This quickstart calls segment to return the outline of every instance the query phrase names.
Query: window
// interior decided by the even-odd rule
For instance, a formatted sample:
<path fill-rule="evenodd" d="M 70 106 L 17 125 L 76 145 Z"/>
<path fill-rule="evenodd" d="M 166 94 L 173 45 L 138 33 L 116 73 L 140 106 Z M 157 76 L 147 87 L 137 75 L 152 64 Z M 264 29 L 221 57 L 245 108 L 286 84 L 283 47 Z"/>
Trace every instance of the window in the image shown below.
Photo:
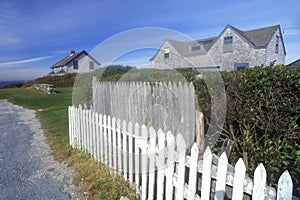
<path fill-rule="evenodd" d="M 229 52 L 233 51 L 233 36 L 228 36 L 224 37 L 224 39 L 223 52 Z"/>
<path fill-rule="evenodd" d="M 278 53 L 279 51 L 279 37 L 280 36 L 276 35 L 276 41 L 275 48 L 275 52 Z"/>
<path fill-rule="evenodd" d="M 73 62 L 73 69 L 78 69 L 78 62 L 79 61 L 75 60 Z"/>
<path fill-rule="evenodd" d="M 191 46 L 191 51 L 199 51 L 201 48 L 200 43 L 199 45 L 195 45 Z"/>
<path fill-rule="evenodd" d="M 94 62 L 91 61 L 89 64 L 89 66 L 90 70 L 94 70 Z"/>
<path fill-rule="evenodd" d="M 165 48 L 164 51 L 164 58 L 167 59 L 170 57 L 170 52 L 169 48 Z"/>
<path fill-rule="evenodd" d="M 249 63 L 234 63 L 234 69 L 237 70 L 242 70 L 248 68 L 249 68 Z"/>

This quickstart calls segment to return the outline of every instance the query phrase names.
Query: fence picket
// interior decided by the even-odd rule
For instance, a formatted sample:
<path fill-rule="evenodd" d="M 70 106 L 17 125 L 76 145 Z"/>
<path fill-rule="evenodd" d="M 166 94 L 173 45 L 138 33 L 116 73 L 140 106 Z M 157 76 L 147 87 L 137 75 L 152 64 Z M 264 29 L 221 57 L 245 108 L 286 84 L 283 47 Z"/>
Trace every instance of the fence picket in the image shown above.
<path fill-rule="evenodd" d="M 104 126 L 103 127 L 103 134 L 104 144 L 103 142 L 104 148 L 104 153 L 103 151 L 104 157 L 104 162 L 107 166 L 108 164 L 108 144 L 107 140 L 108 142 L 107 128 L 108 130 L 107 125 L 107 117 L 105 114 L 103 117 Z"/>
<path fill-rule="evenodd" d="M 163 198 L 164 181 L 165 165 L 165 136 L 164 132 L 160 129 L 159 128 L 158 135 L 158 154 L 156 158 L 156 166 L 158 171 L 157 172 L 157 200 L 162 200 Z"/>
<path fill-rule="evenodd" d="M 293 185 L 291 177 L 288 171 L 285 171 L 280 177 L 278 183 L 277 200 L 291 200 L 292 198 L 293 189 Z"/>
<path fill-rule="evenodd" d="M 112 151 L 113 159 L 112 166 L 113 164 L 113 168 L 117 173 L 117 143 L 116 139 L 117 141 L 116 132 L 116 119 L 114 116 L 112 119 Z"/>
<path fill-rule="evenodd" d="M 266 178 L 266 172 L 265 168 L 261 162 L 255 170 L 254 175 L 254 182 L 252 198 L 253 200 L 257 200 L 264 199 L 265 197 Z"/>
<path fill-rule="evenodd" d="M 149 162 L 149 176 L 148 195 L 148 199 L 154 199 L 154 185 L 155 167 L 155 161 L 156 143 L 156 133 L 153 127 L 150 127 L 149 130 L 150 144 L 148 152 Z"/>
<path fill-rule="evenodd" d="M 174 164 L 174 160 L 175 142 L 174 137 L 170 131 L 168 131 L 167 134 L 167 151 L 168 153 L 167 157 L 166 170 L 165 175 L 166 173 L 166 199 L 172 199 L 173 191 L 173 182 L 172 184 L 173 178 Z"/>
<path fill-rule="evenodd" d="M 148 150 L 146 146 L 147 144 L 147 139 L 148 133 L 147 129 L 145 125 L 143 125 L 141 134 L 144 141 L 143 141 L 144 143 L 142 147 L 142 196 L 142 200 L 146 200 L 147 198 L 147 175 L 148 159 L 146 155 Z"/>
<path fill-rule="evenodd" d="M 140 183 L 140 152 L 140 139 L 138 139 L 140 136 L 140 128 L 138 124 L 136 122 L 135 126 L 135 130 L 134 133 L 136 137 L 135 140 L 135 151 L 134 156 L 135 172 L 135 179 L 136 191 L 139 192 L 140 192 L 140 187 L 139 189 Z"/>
<path fill-rule="evenodd" d="M 133 184 L 134 169 L 133 162 L 134 161 L 133 154 L 133 138 L 132 134 L 133 134 L 132 122 L 130 121 L 128 124 L 127 131 L 128 129 L 128 158 L 129 166 L 128 170 L 129 174 L 129 183 L 132 184 Z"/>
<path fill-rule="evenodd" d="M 123 120 L 122 130 L 124 134 L 123 135 L 123 139 L 122 137 L 123 143 L 123 170 L 124 174 L 123 175 L 126 181 L 128 178 L 128 159 L 127 152 L 128 154 L 127 147 L 127 124 L 125 120 Z"/>
<path fill-rule="evenodd" d="M 232 199 L 234 200 L 238 200 L 243 199 L 243 189 L 245 176 L 246 168 L 242 159 L 240 158 L 236 164 L 235 166 L 234 179 L 233 186 Z"/>
<path fill-rule="evenodd" d="M 118 161 L 118 168 L 117 166 L 118 171 L 118 175 L 121 175 L 122 171 L 122 145 L 121 141 L 122 143 L 121 132 L 121 123 L 120 119 L 117 119 L 117 144 L 118 148 L 116 149 L 118 149 L 117 153 Z"/>
<path fill-rule="evenodd" d="M 104 151 L 105 153 L 104 146 L 104 140 L 105 142 L 104 138 L 103 127 L 104 122 L 103 120 L 103 116 L 101 113 L 99 116 L 99 123 L 98 125 L 100 130 L 99 134 L 100 144 L 100 153 L 99 151 L 100 161 L 102 163 L 104 163 Z"/>
<path fill-rule="evenodd" d="M 95 115 L 95 122 L 96 134 L 95 132 L 96 138 L 96 160 L 99 161 L 100 161 L 100 137 L 99 132 L 100 134 L 99 123 L 99 115 L 97 112 Z"/>
<path fill-rule="evenodd" d="M 216 183 L 216 187 L 215 191 L 216 191 L 215 195 L 215 199 L 219 200 L 224 199 L 225 194 L 226 178 L 228 164 L 228 160 L 225 152 L 223 152 L 220 157 L 218 163 L 217 179 Z"/>
<path fill-rule="evenodd" d="M 203 155 L 203 171 L 202 176 L 201 193 L 201 199 L 205 200 L 209 200 L 210 198 L 210 191 L 211 177 L 211 173 L 212 157 L 212 153 L 209 147 L 210 146 L 208 146 L 205 151 Z"/>
<path fill-rule="evenodd" d="M 189 179 L 188 199 L 195 199 L 196 187 L 198 186 L 196 185 L 197 179 L 197 175 L 198 157 L 199 151 L 196 143 L 194 143 L 191 150 L 190 162 L 190 166 Z"/>
<path fill-rule="evenodd" d="M 185 155 L 186 145 L 183 137 L 181 134 L 177 134 L 176 139 L 176 144 L 178 155 L 178 167 L 177 180 L 177 184 L 176 199 L 183 199 L 184 197 L 183 188 L 184 190 L 184 185 L 185 167 Z"/>
<path fill-rule="evenodd" d="M 111 129 L 112 125 L 111 127 L 111 117 L 109 114 L 107 117 L 108 125 L 107 129 L 108 139 L 107 146 L 108 144 L 108 163 L 111 170 L 112 168 L 112 135 L 111 131 L 112 133 Z"/>

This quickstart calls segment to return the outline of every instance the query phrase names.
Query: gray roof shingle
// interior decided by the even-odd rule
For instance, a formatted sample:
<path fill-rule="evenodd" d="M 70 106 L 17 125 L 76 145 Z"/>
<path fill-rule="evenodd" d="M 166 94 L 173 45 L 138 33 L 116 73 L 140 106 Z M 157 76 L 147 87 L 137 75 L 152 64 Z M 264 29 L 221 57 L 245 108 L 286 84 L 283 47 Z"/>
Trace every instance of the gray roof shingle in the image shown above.
<path fill-rule="evenodd" d="M 257 29 L 246 31 L 242 31 L 232 26 L 230 27 L 233 29 L 246 39 L 254 46 L 257 48 L 263 48 L 267 46 L 272 38 L 272 37 L 278 28 L 280 28 L 279 24 L 274 26 Z"/>
<path fill-rule="evenodd" d="M 93 59 L 96 63 L 100 65 L 100 63 L 92 57 L 84 50 L 83 51 L 76 53 L 75 54 L 71 56 L 69 55 L 63 58 L 57 62 L 53 65 L 52 64 L 51 68 L 55 68 L 64 66 L 71 62 L 82 54 L 88 55 L 91 59 Z"/>
<path fill-rule="evenodd" d="M 278 25 L 262 28 L 252 30 L 244 31 L 238 29 L 230 25 L 227 25 L 225 29 L 223 31 L 218 37 L 214 37 L 203 39 L 193 41 L 183 42 L 172 40 L 167 40 L 177 51 L 177 52 L 183 56 L 191 56 L 202 55 L 206 54 L 213 45 L 215 41 L 219 38 L 226 29 L 228 27 L 229 27 L 240 35 L 247 41 L 251 44 L 256 48 L 265 48 L 270 42 L 274 34 L 279 27 L 279 31 L 280 30 L 280 26 Z M 195 51 L 191 51 L 191 46 L 196 45 L 201 45 L 202 43 L 203 47 L 199 50 Z M 153 60 L 156 55 L 155 55 L 149 60 Z M 285 47 L 284 50 L 285 52 Z"/>

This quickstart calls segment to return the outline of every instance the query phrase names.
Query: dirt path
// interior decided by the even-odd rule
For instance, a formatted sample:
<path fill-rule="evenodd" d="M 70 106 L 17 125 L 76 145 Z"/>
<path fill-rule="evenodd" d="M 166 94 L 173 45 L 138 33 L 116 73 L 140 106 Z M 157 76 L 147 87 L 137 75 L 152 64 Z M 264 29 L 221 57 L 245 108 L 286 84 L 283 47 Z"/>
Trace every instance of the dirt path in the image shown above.
<path fill-rule="evenodd" d="M 4 100 L 0 100 L 0 200 L 14 199 L 52 199 L 83 199 L 77 192 L 77 188 L 72 184 L 73 174 L 73 169 L 66 167 L 63 163 L 55 162 L 50 152 L 49 147 L 45 140 L 39 121 L 35 118 L 35 111 L 26 109 L 22 107 L 14 105 Z"/>

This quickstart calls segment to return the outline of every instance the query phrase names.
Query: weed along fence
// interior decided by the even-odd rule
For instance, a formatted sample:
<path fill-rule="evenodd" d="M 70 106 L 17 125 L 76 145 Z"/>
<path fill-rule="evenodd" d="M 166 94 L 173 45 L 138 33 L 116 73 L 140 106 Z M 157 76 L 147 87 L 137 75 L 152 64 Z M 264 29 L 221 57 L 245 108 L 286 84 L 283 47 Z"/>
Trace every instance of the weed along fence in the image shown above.
<path fill-rule="evenodd" d="M 206 149 L 203 156 L 203 160 L 199 160 L 199 151 L 197 146 L 194 142 L 189 155 L 185 151 L 185 142 L 184 138 L 181 134 L 173 135 L 171 131 L 165 132 L 160 128 L 157 132 L 154 128 L 124 120 L 107 115 L 103 115 L 91 110 L 85 109 L 81 107 L 69 106 L 69 126 L 70 144 L 75 148 L 80 149 L 89 153 L 98 161 L 108 166 L 110 170 L 116 174 L 125 177 L 136 190 L 141 199 L 209 199 L 213 198 L 218 199 L 274 199 L 292 199 L 292 190 L 293 186 L 291 178 L 287 170 L 282 174 L 278 182 L 277 190 L 266 185 L 267 172 L 262 164 L 258 165 L 254 173 L 254 180 L 250 179 L 245 173 L 246 169 L 242 159 L 239 159 L 234 167 L 229 165 L 225 152 L 219 158 L 212 154 L 209 148 Z"/>

